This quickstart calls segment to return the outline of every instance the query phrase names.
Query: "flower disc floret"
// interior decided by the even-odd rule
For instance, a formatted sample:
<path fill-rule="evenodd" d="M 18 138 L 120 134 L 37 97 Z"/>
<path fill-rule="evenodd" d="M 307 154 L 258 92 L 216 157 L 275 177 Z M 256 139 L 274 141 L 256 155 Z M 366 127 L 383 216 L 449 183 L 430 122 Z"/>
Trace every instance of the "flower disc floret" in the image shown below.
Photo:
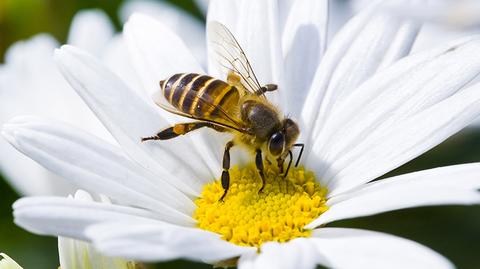
<path fill-rule="evenodd" d="M 266 167 L 266 184 L 262 192 L 258 192 L 262 183 L 254 164 L 250 164 L 243 168 L 233 167 L 230 171 L 231 185 L 223 202 L 219 200 L 224 191 L 219 180 L 205 186 L 200 196 L 195 202 L 197 206 L 194 216 L 198 223 L 199 228 L 221 234 L 224 240 L 243 246 L 259 246 L 263 243 L 270 241 L 285 242 L 298 237 L 306 237 L 310 236 L 310 231 L 302 228 L 329 208 L 325 205 L 327 189 L 319 185 L 315 180 L 313 172 L 306 170 L 302 167 L 291 168 L 287 177 L 280 176 L 277 170 L 272 167 Z"/>

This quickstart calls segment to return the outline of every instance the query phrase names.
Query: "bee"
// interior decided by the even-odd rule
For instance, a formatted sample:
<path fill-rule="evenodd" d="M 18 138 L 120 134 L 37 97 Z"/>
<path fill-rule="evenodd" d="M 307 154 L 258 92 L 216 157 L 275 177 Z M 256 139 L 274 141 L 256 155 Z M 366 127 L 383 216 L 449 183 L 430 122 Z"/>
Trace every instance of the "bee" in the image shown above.
<path fill-rule="evenodd" d="M 153 136 L 141 138 L 142 142 L 150 140 L 167 140 L 206 127 L 219 132 L 227 132 L 233 134 L 234 138 L 226 144 L 223 156 L 221 182 L 224 192 L 220 199 L 222 202 L 228 191 L 230 183 L 230 149 L 235 145 L 244 145 L 255 154 L 255 164 L 262 181 L 261 192 L 265 186 L 264 161 L 262 153 L 266 153 L 265 161 L 276 160 L 280 173 L 283 173 L 285 160 L 288 155 L 290 159 L 285 174 L 287 176 L 293 157 L 291 147 L 302 147 L 295 165 L 297 166 L 304 148 L 304 144 L 295 144 L 300 132 L 296 122 L 280 113 L 279 109 L 268 100 L 265 93 L 277 90 L 277 84 L 260 85 L 244 52 L 231 32 L 223 25 L 217 22 L 210 22 L 208 29 L 209 42 L 226 77 L 225 81 L 205 75 L 190 73 L 183 73 L 175 74 L 164 80 L 160 81 L 160 91 L 154 95 L 154 100 L 157 105 L 169 112 L 194 120 L 193 122 L 179 123 L 163 130 Z"/>

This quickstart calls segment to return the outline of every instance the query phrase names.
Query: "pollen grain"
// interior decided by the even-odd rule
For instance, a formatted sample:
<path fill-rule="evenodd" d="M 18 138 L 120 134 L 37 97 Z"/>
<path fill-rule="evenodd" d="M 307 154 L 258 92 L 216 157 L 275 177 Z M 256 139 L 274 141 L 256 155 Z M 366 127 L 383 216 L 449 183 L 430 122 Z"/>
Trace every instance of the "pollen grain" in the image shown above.
<path fill-rule="evenodd" d="M 236 166 L 230 169 L 231 185 L 223 202 L 219 200 L 223 193 L 223 189 L 219 180 L 204 186 L 201 196 L 194 203 L 198 206 L 193 214 L 199 228 L 220 234 L 224 240 L 243 246 L 252 246 L 259 247 L 262 243 L 270 241 L 285 242 L 298 237 L 306 237 L 310 236 L 310 230 L 302 228 L 328 209 L 325 204 L 327 189 L 319 185 L 315 180 L 313 172 L 306 170 L 302 167 L 296 167 L 291 169 L 287 177 L 281 177 L 276 170 L 267 166 L 266 173 L 266 184 L 264 190 L 259 193 L 261 181 L 254 165 L 250 164 L 241 169 Z"/>

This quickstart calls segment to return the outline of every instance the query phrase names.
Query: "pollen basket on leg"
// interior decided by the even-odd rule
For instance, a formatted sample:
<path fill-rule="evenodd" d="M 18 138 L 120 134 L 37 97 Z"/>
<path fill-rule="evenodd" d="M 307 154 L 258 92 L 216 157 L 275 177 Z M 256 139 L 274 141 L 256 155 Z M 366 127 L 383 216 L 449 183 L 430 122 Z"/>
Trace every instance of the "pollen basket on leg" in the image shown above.
<path fill-rule="evenodd" d="M 302 167 L 292 168 L 287 177 L 281 177 L 275 169 L 267 166 L 265 171 L 266 183 L 263 191 L 259 193 L 262 183 L 255 166 L 251 164 L 241 169 L 236 166 L 230 169 L 230 187 L 223 201 L 218 201 L 224 191 L 219 180 L 205 186 L 199 198 L 195 201 L 197 208 L 193 214 L 199 228 L 221 234 L 223 239 L 242 246 L 259 246 L 263 243 L 269 241 L 285 242 L 298 237 L 309 237 L 310 231 L 302 228 L 328 209 L 325 204 L 326 200 L 327 189 L 319 185 L 315 180 L 313 172 L 307 171 Z"/>

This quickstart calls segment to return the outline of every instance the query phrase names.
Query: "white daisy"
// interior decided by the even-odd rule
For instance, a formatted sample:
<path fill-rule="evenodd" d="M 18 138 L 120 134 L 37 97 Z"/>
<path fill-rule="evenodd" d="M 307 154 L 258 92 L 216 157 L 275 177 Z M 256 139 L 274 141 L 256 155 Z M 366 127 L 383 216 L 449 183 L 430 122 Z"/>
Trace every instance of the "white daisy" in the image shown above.
<path fill-rule="evenodd" d="M 53 197 L 22 198 L 14 204 L 15 223 L 28 230 L 40 234 L 67 236 L 91 242 L 103 253 L 143 261 L 163 261 L 182 258 L 222 265 L 237 264 L 241 268 L 313 268 L 318 264 L 334 268 L 452 268 L 452 264 L 439 254 L 414 242 L 385 234 L 363 230 L 325 227 L 329 222 L 404 208 L 445 204 L 471 204 L 480 202 L 478 174 L 480 163 L 466 164 L 427 170 L 371 182 L 373 180 L 425 152 L 460 130 L 480 114 L 480 85 L 466 86 L 480 71 L 480 37 L 470 37 L 407 57 L 418 30 L 419 25 L 375 12 L 375 5 L 363 10 L 338 33 L 326 50 L 327 1 L 234 1 L 217 0 L 210 3 L 208 19 L 220 21 L 231 29 L 245 50 L 262 84 L 276 82 L 280 89 L 270 97 L 287 113 L 300 122 L 302 134 L 300 140 L 308 145 L 303 163 L 308 171 L 301 167 L 289 174 L 288 181 L 269 175 L 265 191 L 258 194 L 258 179 L 248 163 L 231 169 L 232 187 L 223 204 L 217 200 L 223 191 L 217 181 L 224 142 L 222 135 L 207 130 L 167 141 L 140 143 L 140 137 L 148 136 L 178 120 L 138 94 L 95 58 L 74 47 L 66 46 L 56 52 L 56 59 L 65 77 L 117 140 L 117 146 L 65 124 L 35 117 L 17 117 L 2 128 L 5 138 L 20 151 L 61 176 L 88 190 L 109 195 L 117 204 L 111 205 Z M 158 81 L 178 72 L 206 73 L 178 37 L 162 24 L 145 16 L 134 15 L 125 26 L 124 32 L 134 64 L 146 92 L 158 91 Z M 215 75 L 215 62 L 211 61 L 209 73 Z"/>
<path fill-rule="evenodd" d="M 58 119 L 82 128 L 113 143 L 111 136 L 63 78 L 53 60 L 53 50 L 60 45 L 50 34 L 40 34 L 30 39 L 13 44 L 7 51 L 4 64 L 0 65 L 0 124 L 4 123 L 13 117 L 19 115 L 30 114 Z M 113 71 L 118 75 L 133 89 L 141 88 L 137 77 L 128 58 L 126 48 L 121 36 L 115 33 L 114 28 L 106 14 L 98 10 L 88 10 L 77 13 L 72 22 L 70 29 L 67 43 L 83 49 L 97 56 Z M 16 151 L 5 140 L 0 140 L 0 169 L 4 176 L 21 195 L 65 195 L 72 192 L 76 187 L 72 186 Z M 142 1 L 130 1 L 121 7 L 120 15 L 122 19 L 135 11 L 148 12 L 157 19 L 182 33 L 182 37 L 196 52 L 197 59 L 205 63 L 205 44 L 200 39 L 205 37 L 203 24 L 185 13 L 167 4 Z"/>

